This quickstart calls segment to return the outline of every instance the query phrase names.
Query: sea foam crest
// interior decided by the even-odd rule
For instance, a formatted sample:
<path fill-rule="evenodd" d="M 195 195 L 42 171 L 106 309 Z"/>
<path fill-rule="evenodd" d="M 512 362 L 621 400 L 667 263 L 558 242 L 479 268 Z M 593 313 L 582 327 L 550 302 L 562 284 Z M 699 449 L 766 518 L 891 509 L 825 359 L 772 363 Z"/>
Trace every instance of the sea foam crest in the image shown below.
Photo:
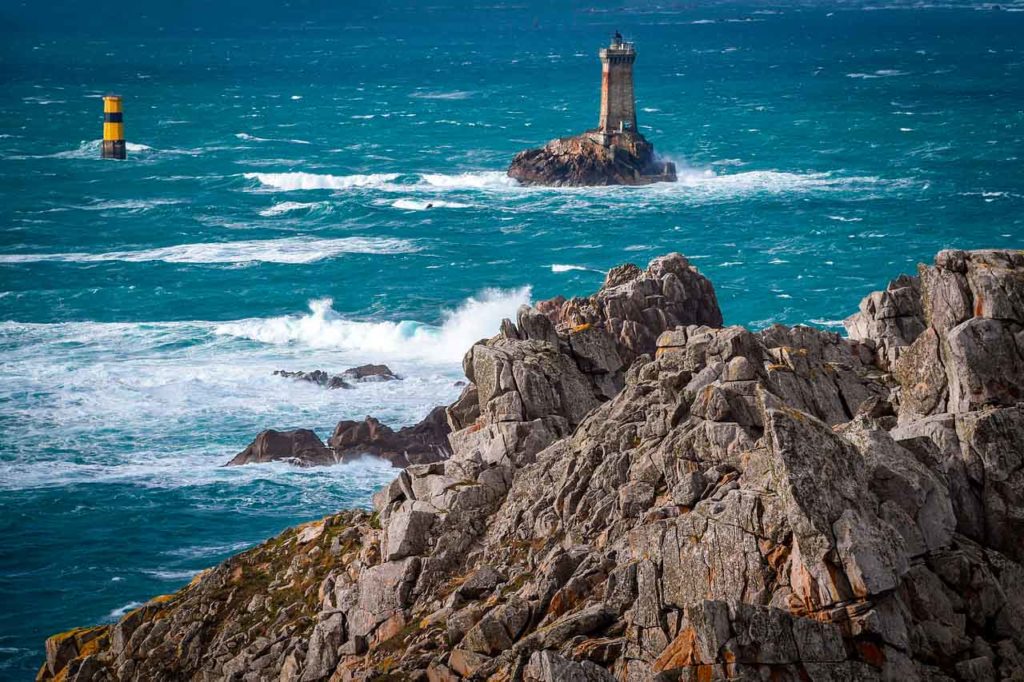
<path fill-rule="evenodd" d="M 411 321 L 362 322 L 345 319 L 333 309 L 333 299 L 327 298 L 311 300 L 309 313 L 299 316 L 249 319 L 219 325 L 214 332 L 219 335 L 238 337 L 274 345 L 299 344 L 314 348 L 327 348 L 355 352 L 369 351 L 384 356 L 424 359 L 441 362 L 458 362 L 475 341 L 494 335 L 504 317 L 514 317 L 519 306 L 530 302 L 530 287 L 509 290 L 488 289 L 464 301 L 458 308 L 444 313 L 440 326 Z"/>
<path fill-rule="evenodd" d="M 257 181 L 261 188 L 279 191 L 324 190 L 340 191 L 358 189 L 402 192 L 417 191 L 462 190 L 481 190 L 502 189 L 519 186 L 517 182 L 502 171 L 482 171 L 451 174 L 431 173 L 406 175 L 394 173 L 340 175 L 299 172 L 270 173 L 252 172 L 242 174 L 246 179 Z"/>
<path fill-rule="evenodd" d="M 465 208 L 470 208 L 469 204 L 457 202 L 440 200 L 418 200 L 410 198 L 400 198 L 391 203 L 392 207 L 404 210 L 415 211 L 422 211 L 437 208 L 450 208 L 454 209 Z"/>
<path fill-rule="evenodd" d="M 332 209 L 331 204 L 324 202 L 297 202 L 287 201 L 275 204 L 272 206 L 259 211 L 259 215 L 266 217 L 272 217 L 298 211 L 307 211 L 311 212 L 315 211 L 330 212 Z"/>
<path fill-rule="evenodd" d="M 290 172 L 286 173 L 245 173 L 244 178 L 251 180 L 255 180 L 261 185 L 270 189 L 286 191 L 329 189 L 334 190 L 343 190 L 355 188 L 382 188 L 398 179 L 400 175 L 395 173 L 387 174 L 360 174 L 341 176 L 300 172 Z"/>
<path fill-rule="evenodd" d="M 118 251 L 103 253 L 50 253 L 0 254 L 0 264 L 44 262 L 61 262 L 84 263 L 112 261 L 137 262 L 161 261 L 171 263 L 235 263 L 258 262 L 293 264 L 311 263 L 344 254 L 400 254 L 417 252 L 421 248 L 412 242 L 400 239 L 355 237 L 332 239 L 311 239 L 303 237 L 212 243 L 185 244 L 135 251 Z"/>

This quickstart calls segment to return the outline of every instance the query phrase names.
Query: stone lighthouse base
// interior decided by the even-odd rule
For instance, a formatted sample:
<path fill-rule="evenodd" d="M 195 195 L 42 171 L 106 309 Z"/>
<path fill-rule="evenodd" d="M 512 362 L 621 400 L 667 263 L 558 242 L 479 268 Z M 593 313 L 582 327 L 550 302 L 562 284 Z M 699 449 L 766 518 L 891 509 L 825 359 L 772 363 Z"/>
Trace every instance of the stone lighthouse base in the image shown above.
<path fill-rule="evenodd" d="M 656 182 L 674 182 L 676 178 L 675 164 L 657 160 L 653 147 L 641 134 L 631 131 L 608 133 L 600 131 L 590 131 L 580 135 L 553 140 L 543 147 L 520 152 L 513 159 L 507 174 L 524 185 L 564 186 L 646 185 Z"/>

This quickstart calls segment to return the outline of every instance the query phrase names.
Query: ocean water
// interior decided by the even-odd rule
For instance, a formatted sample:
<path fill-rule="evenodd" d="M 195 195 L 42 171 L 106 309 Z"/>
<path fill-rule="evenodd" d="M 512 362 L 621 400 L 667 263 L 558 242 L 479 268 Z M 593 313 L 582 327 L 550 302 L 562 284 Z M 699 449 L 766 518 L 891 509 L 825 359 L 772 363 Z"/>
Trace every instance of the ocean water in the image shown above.
<path fill-rule="evenodd" d="M 656 3 L 591 5 L 532 2 L 476 7 L 446 1 L 378 7 L 306 2 L 157 3 L 146 0 L 125 12 L 116 4 L 0 4 L 0 605 L 0 679 L 28 679 L 41 662 L 43 638 L 57 631 L 112 619 L 146 598 L 180 588 L 196 572 L 287 527 L 346 506 L 361 505 L 394 471 L 375 461 L 301 471 L 282 465 L 220 468 L 263 428 L 311 427 L 325 438 L 337 420 L 372 414 L 397 427 L 458 396 L 462 353 L 528 300 L 592 292 L 615 264 L 681 250 L 715 283 L 727 323 L 806 323 L 837 331 L 864 295 L 943 248 L 1024 247 L 1024 4 L 1017 2 Z M 680 182 L 643 188 L 545 189 L 516 187 L 503 173 L 514 152 L 596 124 L 599 78 L 596 51 L 616 28 L 637 43 L 636 83 L 640 129 L 680 168 Z M 389 363 L 406 380 L 336 392 L 271 376 L 273 369 L 336 370 L 369 361 Z M 130 152 L 126 162 L 100 161 L 101 94 L 122 93 Z"/>

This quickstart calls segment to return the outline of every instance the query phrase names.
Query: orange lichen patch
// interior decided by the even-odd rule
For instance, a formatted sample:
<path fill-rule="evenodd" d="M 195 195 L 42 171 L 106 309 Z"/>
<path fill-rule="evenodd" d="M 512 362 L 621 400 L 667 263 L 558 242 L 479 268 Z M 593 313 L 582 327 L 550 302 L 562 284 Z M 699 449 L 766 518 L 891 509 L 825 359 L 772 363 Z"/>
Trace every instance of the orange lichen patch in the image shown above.
<path fill-rule="evenodd" d="M 199 584 L 210 573 L 212 569 L 207 568 L 201 571 L 195 575 L 189 583 L 187 587 L 190 588 L 195 586 Z"/>
<path fill-rule="evenodd" d="M 885 662 L 886 658 L 883 650 L 875 644 L 866 640 L 862 640 L 855 643 L 857 650 L 862 660 L 872 666 L 878 668 L 882 668 Z"/>
<path fill-rule="evenodd" d="M 166 603 L 174 599 L 176 595 L 172 594 L 166 594 L 154 597 L 150 599 L 149 603 L 154 604 L 161 604 Z"/>
<path fill-rule="evenodd" d="M 984 300 L 982 295 L 978 294 L 975 299 L 974 312 L 974 317 L 983 317 Z"/>
<path fill-rule="evenodd" d="M 696 634 L 692 627 L 688 627 L 681 632 L 661 653 L 652 666 L 652 671 L 657 672 L 681 668 L 685 666 L 696 665 L 699 661 L 696 644 Z"/>
<path fill-rule="evenodd" d="M 571 333 L 579 333 L 587 330 L 592 327 L 592 323 L 584 323 L 579 325 L 573 326 L 570 330 Z"/>

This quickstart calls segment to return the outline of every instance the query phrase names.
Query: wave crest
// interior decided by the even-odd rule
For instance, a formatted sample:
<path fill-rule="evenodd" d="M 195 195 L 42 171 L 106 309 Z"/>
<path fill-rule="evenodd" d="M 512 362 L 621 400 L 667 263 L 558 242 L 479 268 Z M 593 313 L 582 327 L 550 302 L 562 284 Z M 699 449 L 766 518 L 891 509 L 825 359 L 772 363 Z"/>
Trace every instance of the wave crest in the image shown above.
<path fill-rule="evenodd" d="M 380 355 L 445 362 L 458 362 L 473 343 L 496 333 L 503 318 L 513 317 L 519 306 L 530 302 L 531 291 L 529 286 L 511 290 L 488 289 L 462 303 L 457 309 L 444 312 L 442 324 L 438 326 L 412 321 L 388 322 L 364 322 L 345 319 L 333 309 L 333 298 L 310 300 L 308 313 L 304 315 L 249 319 L 219 325 L 214 329 L 217 335 L 236 337 L 274 345 L 298 344 L 321 349 L 325 348 L 356 352 L 367 351 Z"/>

